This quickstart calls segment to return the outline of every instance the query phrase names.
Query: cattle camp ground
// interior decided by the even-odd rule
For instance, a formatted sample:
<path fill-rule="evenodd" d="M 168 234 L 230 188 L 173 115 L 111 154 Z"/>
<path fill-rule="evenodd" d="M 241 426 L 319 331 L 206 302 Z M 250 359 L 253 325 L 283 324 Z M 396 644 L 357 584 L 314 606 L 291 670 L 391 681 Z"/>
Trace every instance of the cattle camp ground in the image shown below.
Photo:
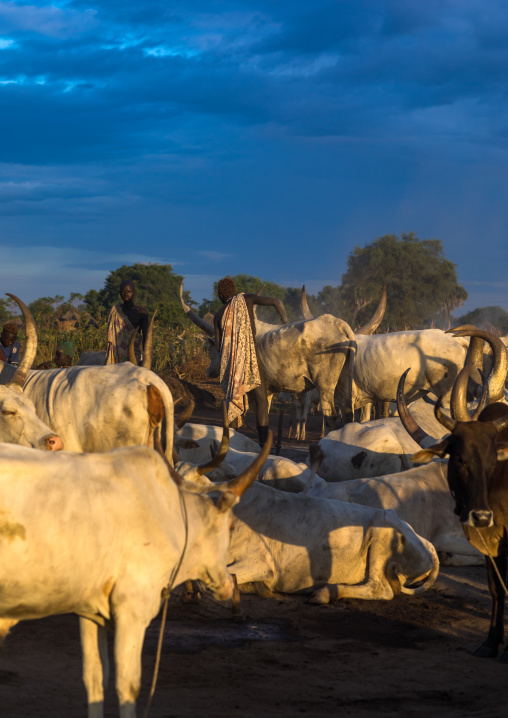
<path fill-rule="evenodd" d="M 489 621 L 490 603 L 484 567 L 443 568 L 434 586 L 420 597 L 399 596 L 388 602 L 348 600 L 322 606 L 308 605 L 304 596 L 279 594 L 267 599 L 256 595 L 241 595 L 242 618 L 234 620 L 229 608 L 204 595 L 199 603 L 183 603 L 177 592 L 171 597 L 155 694 L 148 715 L 152 718 L 179 718 L 183 716 L 296 716 L 424 716 L 449 717 L 506 715 L 506 667 L 492 660 L 472 657 L 472 649 L 482 641 Z M 0 656 L 0 712 L 3 718 L 86 716 L 86 698 L 82 680 L 78 620 L 73 614 L 20 623 L 13 629 Z M 147 702 L 154 668 L 161 617 L 160 613 L 147 630 L 143 651 L 142 687 L 138 703 L 138 716 L 142 716 Z M 220 410 L 197 407 L 193 421 L 221 425 Z M 284 437 L 280 454 L 300 461 L 307 450 Z M 114 683 L 111 679 L 104 707 L 106 718 L 118 716 Z M 310 416 L 307 429 L 308 441 L 318 440 L 321 430 L 320 416 Z M 253 415 L 249 414 L 242 432 L 255 439 Z M 203 382 L 199 389 L 213 393 L 213 383 Z M 277 430 L 278 414 L 271 414 L 272 429 Z"/>

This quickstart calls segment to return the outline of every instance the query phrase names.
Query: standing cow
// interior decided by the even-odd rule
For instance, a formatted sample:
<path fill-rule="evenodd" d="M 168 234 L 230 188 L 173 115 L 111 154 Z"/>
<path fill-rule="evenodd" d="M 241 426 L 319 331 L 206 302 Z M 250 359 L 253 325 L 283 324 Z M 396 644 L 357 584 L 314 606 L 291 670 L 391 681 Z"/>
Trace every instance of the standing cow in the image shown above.
<path fill-rule="evenodd" d="M 351 386 L 355 349 L 354 334 L 347 323 L 328 314 L 315 320 L 295 322 L 284 325 L 275 325 L 263 322 L 256 318 L 256 347 L 261 371 L 265 376 L 269 401 L 274 393 L 287 392 L 300 396 L 313 387 L 318 389 L 327 431 L 332 430 L 337 413 L 335 407 L 335 393 L 341 378 L 341 389 L 336 396 L 343 415 L 350 410 Z M 209 336 L 210 364 L 206 375 L 218 378 L 220 370 L 220 354 L 215 345 L 213 327 L 191 310 L 183 299 L 183 281 L 180 285 L 181 303 L 187 317 Z"/>
<path fill-rule="evenodd" d="M 168 475 L 168 463 L 149 447 L 130 447 L 99 454 L 76 454 L 65 452 L 49 454 L 24 447 L 1 445 L 0 457 L 0 643 L 10 628 L 21 620 L 29 620 L 57 614 L 76 613 L 80 619 L 84 682 L 88 696 L 88 718 L 101 718 L 109 671 L 106 629 L 113 629 L 117 692 L 121 718 L 135 718 L 141 678 L 141 654 L 145 630 L 159 610 L 165 591 L 189 579 L 201 580 L 219 601 L 231 598 L 234 585 L 226 567 L 231 521 L 231 508 L 253 481 L 271 446 L 271 433 L 263 451 L 247 471 L 220 489 L 212 485 L 208 493 L 194 493 L 181 486 L 184 480 L 169 467 L 174 480 Z"/>

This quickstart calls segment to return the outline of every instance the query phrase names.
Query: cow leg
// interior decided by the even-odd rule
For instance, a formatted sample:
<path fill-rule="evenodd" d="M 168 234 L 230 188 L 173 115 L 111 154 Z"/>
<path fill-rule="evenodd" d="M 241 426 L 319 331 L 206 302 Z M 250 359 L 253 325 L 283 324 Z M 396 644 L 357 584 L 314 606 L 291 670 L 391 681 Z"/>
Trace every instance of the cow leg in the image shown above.
<path fill-rule="evenodd" d="M 320 397 L 326 431 L 327 434 L 334 429 L 335 420 L 337 415 L 335 407 L 334 396 L 334 392 L 325 391 L 320 388 Z"/>
<path fill-rule="evenodd" d="M 486 556 L 486 563 L 488 574 L 489 589 L 492 597 L 492 606 L 490 627 L 486 641 L 474 651 L 474 655 L 480 657 L 497 657 L 498 649 L 499 644 L 503 642 L 504 591 L 499 581 L 492 562 L 495 561 L 501 576 L 506 577 L 506 555 L 502 555 L 492 559 Z M 504 650 L 500 660 L 506 664 L 508 661 L 508 651 Z"/>
<path fill-rule="evenodd" d="M 147 624 L 140 617 L 131 613 L 123 612 L 117 618 L 115 622 L 115 644 L 116 689 L 120 708 L 120 718 L 136 718 L 136 700 L 139 693 L 141 681 L 141 655 L 145 632 Z"/>
<path fill-rule="evenodd" d="M 372 405 L 373 404 L 369 403 L 360 408 L 360 421 L 361 423 L 366 422 L 371 420 L 371 415 Z"/>
<path fill-rule="evenodd" d="M 316 591 L 309 600 L 310 603 L 327 603 L 331 600 L 336 600 L 344 598 L 350 598 L 366 600 L 391 600 L 395 594 L 393 585 L 398 586 L 398 579 L 390 581 L 387 571 L 389 570 L 389 561 L 392 550 L 391 543 L 393 539 L 393 532 L 370 527 L 365 533 L 365 537 L 356 560 L 365 564 L 365 581 L 360 584 L 353 585 L 343 584 L 328 584 Z"/>
<path fill-rule="evenodd" d="M 107 647 L 107 633 L 105 628 L 100 626 L 90 619 L 79 617 L 83 664 L 82 675 L 87 695 L 88 705 L 88 718 L 103 718 L 104 693 L 108 684 L 109 674 L 109 663 Z"/>

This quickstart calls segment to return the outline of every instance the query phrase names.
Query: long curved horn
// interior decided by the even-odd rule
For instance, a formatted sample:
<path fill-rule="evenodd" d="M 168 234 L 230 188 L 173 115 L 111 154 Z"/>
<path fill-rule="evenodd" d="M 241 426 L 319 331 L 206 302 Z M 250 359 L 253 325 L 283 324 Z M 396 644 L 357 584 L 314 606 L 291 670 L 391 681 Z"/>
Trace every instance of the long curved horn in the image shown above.
<path fill-rule="evenodd" d="M 188 318 L 206 334 L 212 338 L 215 336 L 214 328 L 198 315 L 185 303 L 183 295 L 183 280 L 181 280 L 180 285 L 180 298 L 182 307 Z"/>
<path fill-rule="evenodd" d="M 37 333 L 35 323 L 32 314 L 26 305 L 17 297 L 9 292 L 5 294 L 12 298 L 18 305 L 21 310 L 25 324 L 26 340 L 25 350 L 21 361 L 13 376 L 6 385 L 23 387 L 29 370 L 30 370 L 35 359 L 37 351 Z"/>
<path fill-rule="evenodd" d="M 195 401 L 191 398 L 186 407 L 182 411 L 175 422 L 176 429 L 179 430 L 187 423 L 191 416 L 194 410 L 195 406 Z"/>
<path fill-rule="evenodd" d="M 480 368 L 479 373 L 482 383 L 482 393 L 477 408 L 471 417 L 467 405 L 467 394 L 468 382 L 474 369 L 473 363 L 468 363 L 461 371 L 458 375 L 453 386 L 451 397 L 450 406 L 453 419 L 464 422 L 476 421 L 480 413 L 486 405 L 488 396 L 488 383 L 482 370 Z"/>
<path fill-rule="evenodd" d="M 428 576 L 426 577 L 421 585 L 415 588 L 406 588 L 401 581 L 401 592 L 410 595 L 418 595 L 429 589 L 434 583 L 438 575 L 440 567 L 437 553 L 433 544 L 426 539 L 420 536 L 418 536 L 432 555 L 433 559 L 433 567 Z"/>
<path fill-rule="evenodd" d="M 223 404 L 223 431 L 221 443 L 217 452 L 210 461 L 195 467 L 198 475 L 202 476 L 221 464 L 227 454 L 229 447 L 229 428 L 228 415 L 225 401 Z"/>
<path fill-rule="evenodd" d="M 441 409 L 441 398 L 439 398 L 435 405 L 434 412 L 436 418 L 448 431 L 453 432 L 457 424 L 457 422 L 443 413 Z"/>
<path fill-rule="evenodd" d="M 233 492 L 236 496 L 240 497 L 255 480 L 263 466 L 270 452 L 273 440 L 273 434 L 271 430 L 269 430 L 267 439 L 260 453 L 249 467 L 237 477 L 226 483 L 227 490 Z"/>
<path fill-rule="evenodd" d="M 304 320 L 315 319 L 309 308 L 307 300 L 305 284 L 303 284 L 301 292 L 301 298 L 300 302 L 301 312 Z"/>
<path fill-rule="evenodd" d="M 455 331 L 453 336 L 474 336 L 479 337 L 485 341 L 491 346 L 493 354 L 493 365 L 488 378 L 489 390 L 489 404 L 498 401 L 504 398 L 504 386 L 508 370 L 508 357 L 506 348 L 500 338 L 490 332 L 483 330 L 473 329 Z"/>
<path fill-rule="evenodd" d="M 152 361 L 153 337 L 153 330 L 154 320 L 157 313 L 157 308 L 153 314 L 148 327 L 147 332 L 143 354 L 142 366 L 147 369 L 151 369 Z"/>
<path fill-rule="evenodd" d="M 397 408 L 401 422 L 408 433 L 413 439 L 417 443 L 421 446 L 424 439 L 431 438 L 418 424 L 409 411 L 407 403 L 405 399 L 404 390 L 405 379 L 410 369 L 409 367 L 400 377 L 397 389 L 396 398 Z"/>
<path fill-rule="evenodd" d="M 488 383 L 486 378 L 482 370 L 478 370 L 482 381 L 482 393 L 477 407 L 471 419 L 473 421 L 477 421 L 480 414 L 488 403 Z"/>
<path fill-rule="evenodd" d="M 128 361 L 129 361 L 136 366 L 138 366 L 137 358 L 136 358 L 134 349 L 135 341 L 138 330 L 137 327 L 132 334 L 129 341 L 128 350 Z"/>
<path fill-rule="evenodd" d="M 474 367 L 472 363 L 467 363 L 459 373 L 454 383 L 452 390 L 450 402 L 450 406 L 452 418 L 458 421 L 465 422 L 469 422 L 471 419 L 467 406 L 467 390 L 469 378 Z"/>
<path fill-rule="evenodd" d="M 483 367 L 483 340 L 480 338 L 475 336 L 471 336 L 469 346 L 466 355 L 465 364 L 469 363 L 473 364 L 473 369 L 471 373 L 471 378 L 474 382 L 479 383 L 481 382 L 481 378 L 479 372 Z M 475 325 L 469 324 L 464 324 L 445 331 L 445 333 L 453 333 L 465 330 L 472 330 L 474 331 L 478 329 Z"/>
<path fill-rule="evenodd" d="M 382 322 L 386 310 L 387 302 L 387 295 L 386 284 L 384 284 L 380 300 L 376 309 L 370 320 L 356 331 L 355 334 L 369 335 L 373 334 Z"/>

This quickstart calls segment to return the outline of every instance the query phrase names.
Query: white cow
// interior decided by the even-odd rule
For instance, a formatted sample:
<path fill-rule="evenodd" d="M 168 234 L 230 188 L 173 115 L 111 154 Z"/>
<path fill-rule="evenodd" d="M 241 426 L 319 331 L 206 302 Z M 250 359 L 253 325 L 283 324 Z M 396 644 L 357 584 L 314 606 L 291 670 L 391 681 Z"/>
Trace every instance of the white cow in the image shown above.
<path fill-rule="evenodd" d="M 34 321 L 28 307 L 18 298 L 13 295 L 9 294 L 19 305 L 23 314 L 26 328 L 26 345 L 22 360 L 17 368 L 0 362 L 0 369 L 4 366 L 9 373 L 9 381 L 4 386 L 0 385 L 0 441 L 53 451 L 63 449 L 62 439 L 52 429 L 37 416 L 34 405 L 28 395 L 24 393 L 23 386 L 29 369 L 35 358 L 37 350 L 37 335 Z"/>
<path fill-rule="evenodd" d="M 244 474 L 222 488 L 216 499 L 181 488 L 168 475 L 168 463 L 149 447 L 130 447 L 99 454 L 50 453 L 4 444 L 0 448 L 0 640 L 18 621 L 75 612 L 80 618 L 84 681 L 87 693 L 89 718 L 102 718 L 104 693 L 108 678 L 106 627 L 114 630 L 116 685 L 121 718 L 136 718 L 135 705 L 141 678 L 141 652 L 146 627 L 159 610 L 165 590 L 191 579 L 202 580 L 219 601 L 232 597 L 233 583 L 226 566 L 231 520 L 230 509 L 254 479 L 265 454 Z"/>
<path fill-rule="evenodd" d="M 216 448 L 216 444 L 222 440 L 223 428 L 219 426 L 190 423 L 186 423 L 175 433 L 174 440 L 175 448 L 181 460 L 198 464 L 205 462 Z M 259 452 L 259 444 L 234 429 L 229 428 L 229 447 L 242 452 Z"/>
<path fill-rule="evenodd" d="M 287 593 L 312 592 L 311 602 L 324 603 L 337 598 L 390 599 L 398 593 L 418 594 L 432 586 L 439 569 L 438 557 L 432 544 L 415 534 L 412 528 L 393 512 L 354 504 L 282 492 L 256 482 L 234 512 L 235 518 L 229 552 L 228 567 L 236 575 L 241 592 L 277 591 Z"/>
<path fill-rule="evenodd" d="M 101 366 L 105 365 L 106 361 L 106 350 L 101 350 L 99 351 L 88 351 L 82 352 L 79 358 L 78 365 L 81 366 Z"/>
<path fill-rule="evenodd" d="M 155 426 L 162 424 L 166 455 L 172 461 L 173 433 L 173 402 L 170 390 L 162 379 L 148 369 L 126 362 L 107 366 L 78 366 L 62 369 L 30 371 L 24 385 L 24 395 L 33 402 L 38 417 L 54 429 L 62 438 L 66 449 L 74 451 L 99 452 L 122 446 L 152 445 Z M 15 369 L 8 365 L 0 365 L 0 382 L 9 381 Z"/>
<path fill-rule="evenodd" d="M 377 476 L 406 470 L 414 466 L 410 459 L 411 455 L 422 447 L 408 434 L 399 417 L 390 417 L 361 423 L 350 423 L 339 429 L 331 432 L 318 442 L 323 454 L 323 460 L 318 474 L 328 481 L 342 481 Z M 423 400 L 419 400 L 411 405 L 411 413 L 420 425 L 430 436 L 428 444 L 438 441 L 444 434 L 445 430 L 434 417 L 434 407 Z"/>
<path fill-rule="evenodd" d="M 392 509 L 420 535 L 431 542 L 437 551 L 442 565 L 455 566 L 483 565 L 484 558 L 466 539 L 454 513 L 455 503 L 450 493 L 447 481 L 447 461 L 438 461 L 397 473 L 371 478 L 329 483 L 319 476 L 315 476 L 310 486 L 311 470 L 301 465 L 279 458 L 270 465 L 262 476 L 263 483 L 283 491 L 298 493 L 304 491 L 310 496 L 352 502 L 380 509 Z"/>
<path fill-rule="evenodd" d="M 334 398 L 341 378 L 337 399 L 343 414 L 350 409 L 351 386 L 355 347 L 354 334 L 347 323 L 327 314 L 314 320 L 289 323 L 284 325 L 275 325 L 256 320 L 256 348 L 261 370 L 265 376 L 269 398 L 280 391 L 301 395 L 314 386 L 318 389 L 327 430 L 333 429 L 336 413 Z M 220 370 L 220 354 L 215 346 L 213 328 L 189 308 L 183 298 L 183 283 L 180 284 L 180 292 L 182 307 L 189 318 L 208 335 L 210 348 L 210 365 L 206 372 L 209 377 L 218 377 Z"/>

